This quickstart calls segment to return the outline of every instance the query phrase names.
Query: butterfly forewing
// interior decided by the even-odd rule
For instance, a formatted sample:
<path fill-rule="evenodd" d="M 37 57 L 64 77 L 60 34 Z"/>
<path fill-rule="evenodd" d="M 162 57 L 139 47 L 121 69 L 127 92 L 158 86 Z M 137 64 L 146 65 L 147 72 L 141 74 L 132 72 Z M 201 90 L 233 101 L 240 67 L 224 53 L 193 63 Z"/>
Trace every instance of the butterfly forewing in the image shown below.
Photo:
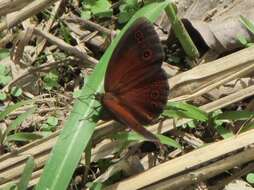
<path fill-rule="evenodd" d="M 161 69 L 161 66 L 163 58 L 163 51 L 157 34 L 154 29 L 153 25 L 145 18 L 141 18 L 136 20 L 133 24 L 124 35 L 118 44 L 113 53 L 108 66 L 105 77 L 105 91 L 108 92 L 122 93 L 131 89 L 131 88 L 135 88 L 135 84 L 139 83 L 142 81 L 146 81 L 152 73 L 157 72 Z"/>

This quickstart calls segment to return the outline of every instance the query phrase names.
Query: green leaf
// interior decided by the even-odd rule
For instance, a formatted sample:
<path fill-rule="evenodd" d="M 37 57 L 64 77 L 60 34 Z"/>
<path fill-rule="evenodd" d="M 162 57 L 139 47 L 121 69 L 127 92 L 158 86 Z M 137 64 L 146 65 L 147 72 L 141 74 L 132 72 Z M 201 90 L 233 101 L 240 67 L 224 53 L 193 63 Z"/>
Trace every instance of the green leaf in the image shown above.
<path fill-rule="evenodd" d="M 213 112 L 210 114 L 211 122 L 212 120 L 212 125 L 220 135 L 221 136 L 225 139 L 229 138 L 230 137 L 234 136 L 234 133 L 228 129 L 227 129 L 222 125 L 226 122 L 222 120 L 217 120 L 216 117 L 223 113 L 221 110 L 218 110 Z"/>
<path fill-rule="evenodd" d="M 60 135 L 57 140 L 47 164 L 45 166 L 39 182 L 36 187 L 36 190 L 43 190 L 48 189 L 53 190 L 66 189 L 70 181 L 74 171 L 79 162 L 83 152 L 92 137 L 96 124 L 99 119 L 99 112 L 94 109 L 100 105 L 98 101 L 93 98 L 95 94 L 102 91 L 104 75 L 106 71 L 107 65 L 114 49 L 120 39 L 131 24 L 137 17 L 145 16 L 152 21 L 156 20 L 168 3 L 168 1 L 163 2 L 158 2 L 147 5 L 135 14 L 127 25 L 122 30 L 113 41 L 101 58 L 99 64 L 97 64 L 93 74 L 89 76 L 86 86 L 81 89 L 82 93 L 82 97 L 88 97 L 81 100 L 80 98 L 76 99 L 74 105 L 73 109 Z M 90 89 L 97 89 L 94 91 Z"/>
<path fill-rule="evenodd" d="M 126 1 L 122 1 L 122 3 L 119 7 L 120 12 L 118 16 L 118 22 L 120 23 L 124 23 L 128 21 L 134 14 L 139 8 L 139 6 L 137 0 L 124 0 Z"/>
<path fill-rule="evenodd" d="M 241 133 L 244 132 L 245 132 L 254 128 L 254 124 L 250 124 L 248 125 L 243 127 L 240 131 Z"/>
<path fill-rule="evenodd" d="M 41 130 L 46 131 L 52 131 L 53 128 L 54 127 L 45 123 L 44 122 L 40 128 Z"/>
<path fill-rule="evenodd" d="M 51 116 L 49 116 L 47 120 L 47 124 L 51 125 L 52 126 L 56 126 L 58 123 L 58 118 Z"/>
<path fill-rule="evenodd" d="M 246 38 L 244 37 L 246 36 L 241 35 L 237 35 L 237 38 L 242 45 L 247 46 L 248 42 Z"/>
<path fill-rule="evenodd" d="M 118 22 L 121 23 L 125 23 L 130 19 L 133 14 L 130 13 L 126 11 L 122 11 L 124 12 L 119 13 L 118 18 Z"/>
<path fill-rule="evenodd" d="M 12 183 L 9 183 L 4 187 L 0 190 L 17 190 L 17 187 L 15 183 L 11 182 Z"/>
<path fill-rule="evenodd" d="M 4 119 L 4 118 L 8 116 L 8 114 L 9 114 L 13 111 L 14 111 L 19 108 L 25 105 L 27 105 L 31 104 L 31 105 L 35 102 L 32 100 L 25 100 L 27 101 L 22 101 L 12 105 L 8 105 L 4 110 L 5 111 L 1 111 L 0 114 L 0 121 Z"/>
<path fill-rule="evenodd" d="M 254 184 L 254 173 L 249 173 L 248 175 L 247 173 L 246 179 L 248 182 L 249 183 Z"/>
<path fill-rule="evenodd" d="M 31 116 L 36 110 L 36 107 L 34 107 L 25 112 L 21 114 L 13 121 L 11 123 L 7 130 L 7 136 L 9 132 L 17 129 L 27 117 Z"/>
<path fill-rule="evenodd" d="M 0 60 L 1 60 L 5 58 L 10 56 L 10 51 L 7 49 L 0 49 Z"/>
<path fill-rule="evenodd" d="M 76 98 L 81 97 L 81 90 L 75 90 L 73 93 L 73 98 Z"/>
<path fill-rule="evenodd" d="M 235 136 L 233 132 L 227 129 L 221 125 L 219 125 L 215 127 L 218 133 L 225 139 Z"/>
<path fill-rule="evenodd" d="M 33 157 L 30 156 L 27 161 L 24 169 L 19 182 L 17 185 L 17 190 L 27 190 L 28 188 L 29 181 L 31 178 L 32 174 L 35 164 Z"/>
<path fill-rule="evenodd" d="M 35 140 L 43 138 L 41 137 L 43 136 L 35 133 L 23 132 L 18 132 L 20 133 L 16 133 L 12 135 L 7 136 L 7 141 L 17 141 L 26 142 Z"/>
<path fill-rule="evenodd" d="M 70 30 L 61 22 L 60 23 L 60 30 L 59 30 L 64 39 L 64 41 L 66 41 L 69 45 L 71 42 L 71 38 L 72 38 L 70 34 Z"/>
<path fill-rule="evenodd" d="M 219 114 L 213 118 L 215 119 L 213 120 L 233 120 L 231 121 L 240 120 L 246 120 L 254 116 L 254 112 L 244 111 L 229 111 L 227 112 L 226 112 Z"/>
<path fill-rule="evenodd" d="M 99 182 L 96 182 L 92 183 L 90 182 L 86 184 L 86 188 L 87 187 L 91 190 L 102 190 L 103 188 L 103 184 Z"/>
<path fill-rule="evenodd" d="M 117 140 L 122 141 L 144 141 L 148 140 L 139 134 L 135 132 L 118 132 L 120 133 L 113 134 L 112 137 Z M 173 139 L 163 135 L 157 134 L 156 135 L 162 144 L 163 144 L 176 148 L 181 148 L 181 145 Z"/>
<path fill-rule="evenodd" d="M 50 71 L 46 76 L 45 75 L 43 79 L 44 83 L 44 88 L 47 90 L 52 90 L 53 88 L 58 86 L 59 74 L 55 69 L 54 71 Z"/>
<path fill-rule="evenodd" d="M 39 135 L 43 137 L 42 138 L 48 137 L 48 136 L 52 134 L 52 132 L 48 131 L 39 131 L 35 133 Z"/>
<path fill-rule="evenodd" d="M 87 20 L 91 19 L 92 15 L 91 11 L 85 10 L 83 11 L 81 11 L 81 18 Z"/>
<path fill-rule="evenodd" d="M 22 89 L 18 87 L 12 87 L 11 90 L 11 95 L 15 97 L 19 97 L 22 93 Z"/>
<path fill-rule="evenodd" d="M 207 121 L 208 119 L 208 115 L 207 113 L 192 105 L 186 103 L 180 102 L 171 102 L 167 104 L 166 108 L 163 113 L 164 116 L 178 118 L 188 118 L 197 120 L 202 121 Z"/>
<path fill-rule="evenodd" d="M 6 71 L 7 70 L 6 65 L 0 64 L 0 75 L 6 75 L 7 74 Z"/>
<path fill-rule="evenodd" d="M 241 15 L 240 16 L 240 21 L 253 35 L 254 33 L 254 25 L 252 21 L 245 17 Z"/>
<path fill-rule="evenodd" d="M 12 77 L 8 75 L 0 75 L 0 85 L 3 85 L 4 86 L 9 83 L 12 79 Z"/>
<path fill-rule="evenodd" d="M 194 129 L 192 128 L 196 128 L 196 125 L 194 121 L 190 121 L 185 124 L 188 126 L 188 127 Z"/>
<path fill-rule="evenodd" d="M 110 4 L 108 0 L 87 0 L 83 5 L 84 11 L 91 11 L 91 14 L 98 17 L 111 17 L 113 13 L 113 11 L 111 7 L 111 2 Z M 90 16 L 89 13 L 82 13 L 85 14 L 85 17 L 89 17 Z"/>
<path fill-rule="evenodd" d="M 7 97 L 6 93 L 0 91 L 0 101 L 4 101 Z"/>
<path fill-rule="evenodd" d="M 157 134 L 159 135 L 156 135 L 160 140 L 161 143 L 172 147 L 174 148 L 178 148 L 181 149 L 182 148 L 180 144 L 178 142 L 171 138 L 163 135 Z"/>

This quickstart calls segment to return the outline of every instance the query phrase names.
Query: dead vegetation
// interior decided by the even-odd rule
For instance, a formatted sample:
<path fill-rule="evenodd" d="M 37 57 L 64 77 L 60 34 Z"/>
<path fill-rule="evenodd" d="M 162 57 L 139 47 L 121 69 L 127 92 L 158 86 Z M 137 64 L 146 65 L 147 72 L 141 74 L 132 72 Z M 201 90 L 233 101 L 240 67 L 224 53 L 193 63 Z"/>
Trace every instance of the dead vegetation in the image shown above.
<path fill-rule="evenodd" d="M 196 119 L 188 114 L 167 119 L 147 128 L 154 133 L 162 133 L 174 139 L 182 148 L 167 147 L 167 151 L 162 151 L 147 142 L 130 141 L 125 143 L 108 138 L 126 128 L 114 121 L 99 122 L 92 136 L 92 146 L 90 158 L 86 158 L 90 151 L 84 152 L 70 184 L 68 189 L 85 189 L 88 182 L 107 184 L 106 190 L 121 189 L 127 190 L 143 189 L 221 189 L 234 180 L 239 180 L 246 185 L 246 177 L 253 172 L 254 151 L 253 147 L 254 87 L 253 83 L 254 59 L 254 48 L 251 44 L 254 35 L 239 21 L 239 14 L 253 22 L 254 18 L 253 10 L 254 2 L 245 0 L 205 1 L 201 0 L 191 1 L 187 0 L 176 2 L 179 18 L 186 18 L 183 22 L 201 55 L 198 59 L 193 61 L 187 58 L 172 32 L 170 23 L 165 13 L 161 14 L 156 22 L 156 29 L 167 53 L 163 67 L 170 76 L 169 81 L 170 91 L 169 102 L 187 102 L 196 106 L 207 114 L 208 119 L 204 121 Z M 36 185 L 40 179 L 44 166 L 71 111 L 76 97 L 88 76 L 90 76 L 116 33 L 126 22 L 119 23 L 121 1 L 112 1 L 109 7 L 112 12 L 110 16 L 98 15 L 91 11 L 91 18 L 87 20 L 80 17 L 86 10 L 80 1 L 17 0 L 13 1 L 3 0 L 0 4 L 0 14 L 1 18 L 0 29 L 0 48 L 10 53 L 0 60 L 0 65 L 5 65 L 9 71 L 4 77 L 11 76 L 6 83 L 1 82 L 1 98 L 0 113 L 1 142 L 0 147 L 0 190 L 19 182 L 28 158 L 32 156 L 35 164 L 29 183 L 29 187 Z M 232 114 L 217 121 L 214 115 L 228 112 Z M 137 11 L 147 2 L 138 1 Z M 239 34 L 246 40 L 246 44 L 240 43 Z M 18 104 L 22 104 L 7 111 L 8 106 Z M 239 117 L 239 111 L 249 116 Z M 23 102 L 32 99 L 33 104 Z M 23 114 L 19 123 L 16 119 Z M 245 189 L 243 183 L 238 189 Z"/>

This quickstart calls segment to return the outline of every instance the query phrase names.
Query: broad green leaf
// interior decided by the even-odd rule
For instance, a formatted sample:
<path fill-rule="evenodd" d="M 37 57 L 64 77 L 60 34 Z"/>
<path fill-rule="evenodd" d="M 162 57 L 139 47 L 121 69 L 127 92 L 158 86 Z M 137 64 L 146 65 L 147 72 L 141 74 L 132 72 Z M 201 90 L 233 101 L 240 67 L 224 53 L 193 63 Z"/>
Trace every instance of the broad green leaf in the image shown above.
<path fill-rule="evenodd" d="M 214 117 L 216 118 L 213 119 L 218 120 L 233 120 L 231 121 L 240 120 L 244 120 L 248 119 L 252 117 L 254 117 L 254 112 L 246 111 L 226 111 L 228 112 L 224 112 Z"/>
<path fill-rule="evenodd" d="M 17 185 L 17 190 L 27 190 L 28 188 L 29 181 L 31 178 L 33 170 L 35 165 L 33 157 L 30 156 L 27 161 L 24 169 L 19 182 Z"/>
<path fill-rule="evenodd" d="M 98 101 L 93 98 L 95 93 L 101 92 L 103 87 L 103 81 L 108 62 L 119 40 L 130 25 L 133 22 L 139 17 L 146 16 L 149 20 L 154 21 L 161 13 L 169 1 L 157 2 L 149 4 L 136 13 L 130 21 L 117 36 L 101 58 L 92 75 L 90 75 L 85 86 L 81 90 L 82 93 L 81 98 L 76 99 L 73 109 L 55 145 L 42 174 L 39 182 L 35 190 L 43 190 L 48 189 L 53 190 L 66 189 L 70 181 L 74 171 L 79 162 L 83 152 L 92 137 L 96 124 L 99 119 L 99 113 L 94 109 L 100 105 Z M 97 89 L 94 91 L 90 89 Z"/>
<path fill-rule="evenodd" d="M 208 115 L 207 113 L 192 105 L 186 103 L 180 102 L 171 102 L 167 104 L 166 108 L 162 114 L 168 117 L 181 118 L 188 118 L 197 120 L 202 121 L 207 121 L 208 119 Z"/>
<path fill-rule="evenodd" d="M 135 132 L 120 132 L 111 136 L 117 140 L 126 141 L 144 141 L 148 140 L 146 139 L 142 136 L 139 134 Z M 163 135 L 157 134 L 156 135 L 162 144 L 163 144 L 176 148 L 181 148 L 181 145 L 173 139 Z"/>

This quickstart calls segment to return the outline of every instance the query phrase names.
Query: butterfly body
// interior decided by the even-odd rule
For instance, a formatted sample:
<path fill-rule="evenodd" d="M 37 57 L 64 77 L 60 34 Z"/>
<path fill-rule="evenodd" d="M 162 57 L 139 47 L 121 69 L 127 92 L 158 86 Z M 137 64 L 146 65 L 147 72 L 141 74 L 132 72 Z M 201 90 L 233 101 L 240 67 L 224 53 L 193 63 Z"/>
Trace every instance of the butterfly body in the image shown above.
<path fill-rule="evenodd" d="M 155 135 L 148 131 L 143 126 L 154 122 L 163 110 L 168 98 L 169 88 L 167 80 L 167 76 L 161 67 L 163 58 L 163 51 L 157 34 L 154 29 L 153 25 L 146 18 L 138 18 L 120 40 L 111 57 L 106 73 L 104 86 L 105 90 L 105 94 L 102 95 L 101 100 L 103 107 L 107 109 L 113 116 L 117 120 L 152 141 L 158 141 Z"/>

